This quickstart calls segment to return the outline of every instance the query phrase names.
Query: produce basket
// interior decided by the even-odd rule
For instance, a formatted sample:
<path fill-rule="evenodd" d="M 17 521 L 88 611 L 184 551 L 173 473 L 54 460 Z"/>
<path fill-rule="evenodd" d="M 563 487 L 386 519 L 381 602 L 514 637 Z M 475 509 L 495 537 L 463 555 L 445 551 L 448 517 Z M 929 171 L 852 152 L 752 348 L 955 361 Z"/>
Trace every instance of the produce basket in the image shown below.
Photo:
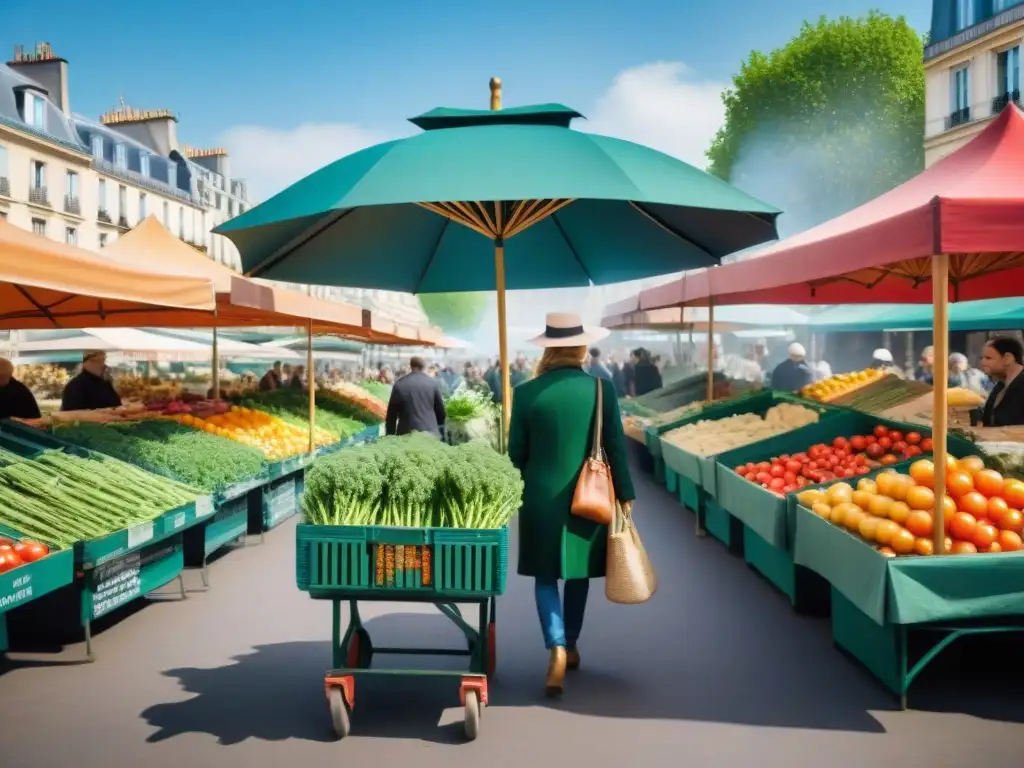
<path fill-rule="evenodd" d="M 508 563 L 508 530 L 466 530 L 435 528 L 404 528 L 348 526 L 315 526 L 302 524 L 296 528 L 296 580 L 300 589 L 320 600 L 337 596 L 353 597 L 378 594 L 392 600 L 430 597 L 450 600 L 496 596 L 504 593 Z"/>
<path fill-rule="evenodd" d="M 74 578 L 74 554 L 71 548 L 52 552 L 41 559 L 23 564 L 0 574 L 0 653 L 8 649 L 7 626 L 7 613 L 16 608 L 51 592 L 71 584 Z M 0 526 L 0 535 L 12 540 L 22 539 L 21 535 Z"/>
<path fill-rule="evenodd" d="M 869 544 L 797 504 L 795 512 L 794 562 L 822 576 L 831 586 L 832 631 L 835 643 L 857 659 L 905 704 L 908 688 L 929 663 L 949 644 L 968 635 L 1014 632 L 1024 632 L 1024 593 L 1019 588 L 1024 582 L 1024 551 L 988 554 L 886 557 Z M 922 654 L 911 656 L 911 640 L 920 641 Z"/>

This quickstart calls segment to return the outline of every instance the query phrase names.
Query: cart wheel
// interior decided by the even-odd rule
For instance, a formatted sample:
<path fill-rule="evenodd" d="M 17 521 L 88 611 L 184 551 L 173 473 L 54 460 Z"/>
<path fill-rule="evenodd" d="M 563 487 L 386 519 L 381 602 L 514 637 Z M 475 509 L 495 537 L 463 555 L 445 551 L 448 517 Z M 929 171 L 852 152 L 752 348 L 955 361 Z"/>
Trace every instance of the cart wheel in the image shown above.
<path fill-rule="evenodd" d="M 372 659 L 372 644 L 368 632 L 363 629 L 358 629 L 352 635 L 349 641 L 346 654 L 346 666 L 351 669 L 363 669 L 369 667 Z"/>
<path fill-rule="evenodd" d="M 482 709 L 480 703 L 478 691 L 472 690 L 465 693 L 465 716 L 464 725 L 466 738 L 471 741 L 476 739 L 479 733 L 481 714 Z"/>
<path fill-rule="evenodd" d="M 494 677 L 496 670 L 496 626 L 493 622 L 488 625 L 487 636 L 487 652 L 488 656 L 486 673 L 488 678 Z"/>
<path fill-rule="evenodd" d="M 350 715 L 350 710 L 341 687 L 337 686 L 331 688 L 330 692 L 328 696 L 333 727 L 336 735 L 339 739 L 343 739 L 349 734 L 351 726 Z"/>

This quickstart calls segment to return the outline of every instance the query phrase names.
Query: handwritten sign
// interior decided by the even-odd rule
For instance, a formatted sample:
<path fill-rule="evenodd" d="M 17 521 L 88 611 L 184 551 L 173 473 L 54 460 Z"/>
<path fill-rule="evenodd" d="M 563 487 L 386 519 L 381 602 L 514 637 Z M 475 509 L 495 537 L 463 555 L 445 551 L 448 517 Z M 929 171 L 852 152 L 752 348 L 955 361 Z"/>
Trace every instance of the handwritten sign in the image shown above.
<path fill-rule="evenodd" d="M 97 568 L 94 575 L 94 586 L 92 590 L 92 617 L 97 618 L 110 612 L 141 595 L 141 573 L 142 561 L 138 552 L 131 553 L 120 559 Z"/>
<path fill-rule="evenodd" d="M 5 594 L 0 594 L 0 611 L 5 611 L 31 599 L 33 596 L 33 587 L 31 581 L 31 575 L 23 575 L 13 580 L 10 585 L 11 589 Z"/>

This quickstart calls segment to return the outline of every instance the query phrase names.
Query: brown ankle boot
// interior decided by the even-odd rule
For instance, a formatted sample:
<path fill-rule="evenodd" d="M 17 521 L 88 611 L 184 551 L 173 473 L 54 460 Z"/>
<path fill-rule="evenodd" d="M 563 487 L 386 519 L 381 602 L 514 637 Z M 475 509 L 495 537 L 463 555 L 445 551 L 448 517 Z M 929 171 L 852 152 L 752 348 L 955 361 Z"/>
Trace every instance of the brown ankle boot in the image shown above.
<path fill-rule="evenodd" d="M 581 659 L 578 649 L 569 649 L 566 651 L 567 663 L 566 665 L 568 670 L 579 670 Z"/>
<path fill-rule="evenodd" d="M 557 646 L 551 649 L 546 681 L 546 692 L 549 697 L 555 697 L 560 695 L 563 691 L 564 681 L 567 664 L 567 657 L 566 648 Z"/>

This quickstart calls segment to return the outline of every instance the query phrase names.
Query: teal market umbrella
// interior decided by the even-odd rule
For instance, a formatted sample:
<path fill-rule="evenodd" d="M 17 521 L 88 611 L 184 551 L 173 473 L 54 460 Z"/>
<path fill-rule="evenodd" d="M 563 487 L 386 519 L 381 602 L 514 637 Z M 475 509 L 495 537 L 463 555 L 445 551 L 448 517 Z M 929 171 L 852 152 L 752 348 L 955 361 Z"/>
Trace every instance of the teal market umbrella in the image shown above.
<path fill-rule="evenodd" d="M 491 80 L 491 110 L 435 109 L 410 121 L 423 130 L 412 137 L 378 144 L 331 163 L 213 231 L 231 239 L 238 248 L 246 275 L 290 282 L 341 285 L 416 293 L 497 290 L 504 418 L 507 426 L 510 400 L 505 313 L 505 289 L 560 288 L 625 281 L 714 265 L 725 255 L 776 238 L 776 209 L 670 156 L 627 141 L 571 130 L 570 123 L 581 114 L 557 103 L 501 110 L 500 80 Z"/>

